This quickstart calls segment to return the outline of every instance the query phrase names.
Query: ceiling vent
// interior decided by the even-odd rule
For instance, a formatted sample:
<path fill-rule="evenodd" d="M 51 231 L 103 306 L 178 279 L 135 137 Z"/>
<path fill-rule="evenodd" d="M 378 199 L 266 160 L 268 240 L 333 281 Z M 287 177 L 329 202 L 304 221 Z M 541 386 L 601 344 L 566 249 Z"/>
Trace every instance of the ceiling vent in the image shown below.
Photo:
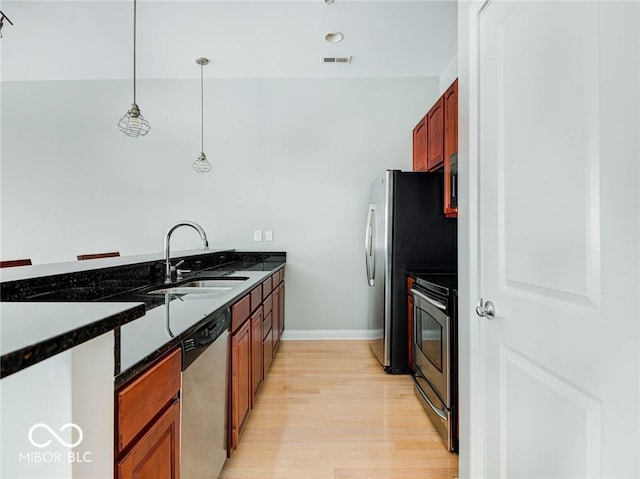
<path fill-rule="evenodd" d="M 323 63 L 351 63 L 352 57 L 353 56 L 348 56 L 350 57 L 323 57 L 322 60 Z"/>

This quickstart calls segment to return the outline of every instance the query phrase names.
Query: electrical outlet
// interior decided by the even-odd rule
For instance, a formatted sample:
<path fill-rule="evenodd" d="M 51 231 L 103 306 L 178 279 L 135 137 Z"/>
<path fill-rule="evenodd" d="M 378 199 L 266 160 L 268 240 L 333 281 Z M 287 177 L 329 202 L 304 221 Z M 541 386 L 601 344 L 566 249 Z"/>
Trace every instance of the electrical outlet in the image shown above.
<path fill-rule="evenodd" d="M 259 242 L 263 241 L 262 240 L 262 231 L 260 230 L 254 230 L 254 241 Z"/>
<path fill-rule="evenodd" d="M 273 241 L 273 231 L 269 230 L 265 231 L 265 241 Z"/>

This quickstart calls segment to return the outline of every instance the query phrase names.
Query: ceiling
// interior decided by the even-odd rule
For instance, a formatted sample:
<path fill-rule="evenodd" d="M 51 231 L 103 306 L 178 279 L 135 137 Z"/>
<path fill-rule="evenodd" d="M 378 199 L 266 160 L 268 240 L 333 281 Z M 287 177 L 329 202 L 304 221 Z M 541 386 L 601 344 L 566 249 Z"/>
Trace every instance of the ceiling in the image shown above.
<path fill-rule="evenodd" d="M 212 61 L 203 71 L 206 78 L 270 78 L 420 77 L 439 75 L 457 51 L 457 1 L 372 1 L 336 0 L 329 6 L 322 0 L 256 1 L 235 1 L 139 0 L 138 5 L 137 78 L 198 78 L 200 73 L 194 59 L 203 55 Z M 132 1 L 42 1 L 4 0 L 0 7 L 15 25 L 5 24 L 0 42 L 2 54 L 2 81 L 127 79 L 132 77 Z M 322 64 L 322 56 L 352 56 L 351 64 Z M 341 43 L 331 44 L 324 41 L 324 34 L 334 31 L 341 31 L 345 37 Z"/>

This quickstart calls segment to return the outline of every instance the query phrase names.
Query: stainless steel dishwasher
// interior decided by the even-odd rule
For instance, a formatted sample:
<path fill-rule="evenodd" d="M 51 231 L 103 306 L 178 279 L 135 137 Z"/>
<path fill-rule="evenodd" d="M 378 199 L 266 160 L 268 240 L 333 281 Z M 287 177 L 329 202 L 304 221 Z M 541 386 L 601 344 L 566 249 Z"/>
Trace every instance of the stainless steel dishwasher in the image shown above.
<path fill-rule="evenodd" d="M 229 368 L 229 341 L 230 311 L 227 309 L 213 317 L 182 342 L 182 357 L 181 444 L 181 478 L 186 479 L 217 479 L 227 457 L 228 380 Z"/>

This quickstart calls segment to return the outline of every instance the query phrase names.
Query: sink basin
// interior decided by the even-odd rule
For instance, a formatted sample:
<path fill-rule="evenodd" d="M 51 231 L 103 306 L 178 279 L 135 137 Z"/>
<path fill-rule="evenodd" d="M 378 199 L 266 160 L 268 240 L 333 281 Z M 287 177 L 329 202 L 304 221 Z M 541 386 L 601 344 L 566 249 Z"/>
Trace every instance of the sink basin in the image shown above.
<path fill-rule="evenodd" d="M 179 284 L 174 286 L 168 285 L 164 287 L 150 291 L 148 294 L 189 294 L 193 293 L 208 294 L 220 294 L 230 290 L 240 285 L 249 278 L 245 277 L 234 277 L 232 278 L 226 277 L 218 279 L 202 279 L 194 280 Z"/>
<path fill-rule="evenodd" d="M 236 280 L 230 280 L 226 279 L 222 280 L 216 280 L 206 279 L 204 280 L 196 280 L 181 284 L 176 288 L 218 288 L 231 289 L 239 285 L 241 283 Z"/>

